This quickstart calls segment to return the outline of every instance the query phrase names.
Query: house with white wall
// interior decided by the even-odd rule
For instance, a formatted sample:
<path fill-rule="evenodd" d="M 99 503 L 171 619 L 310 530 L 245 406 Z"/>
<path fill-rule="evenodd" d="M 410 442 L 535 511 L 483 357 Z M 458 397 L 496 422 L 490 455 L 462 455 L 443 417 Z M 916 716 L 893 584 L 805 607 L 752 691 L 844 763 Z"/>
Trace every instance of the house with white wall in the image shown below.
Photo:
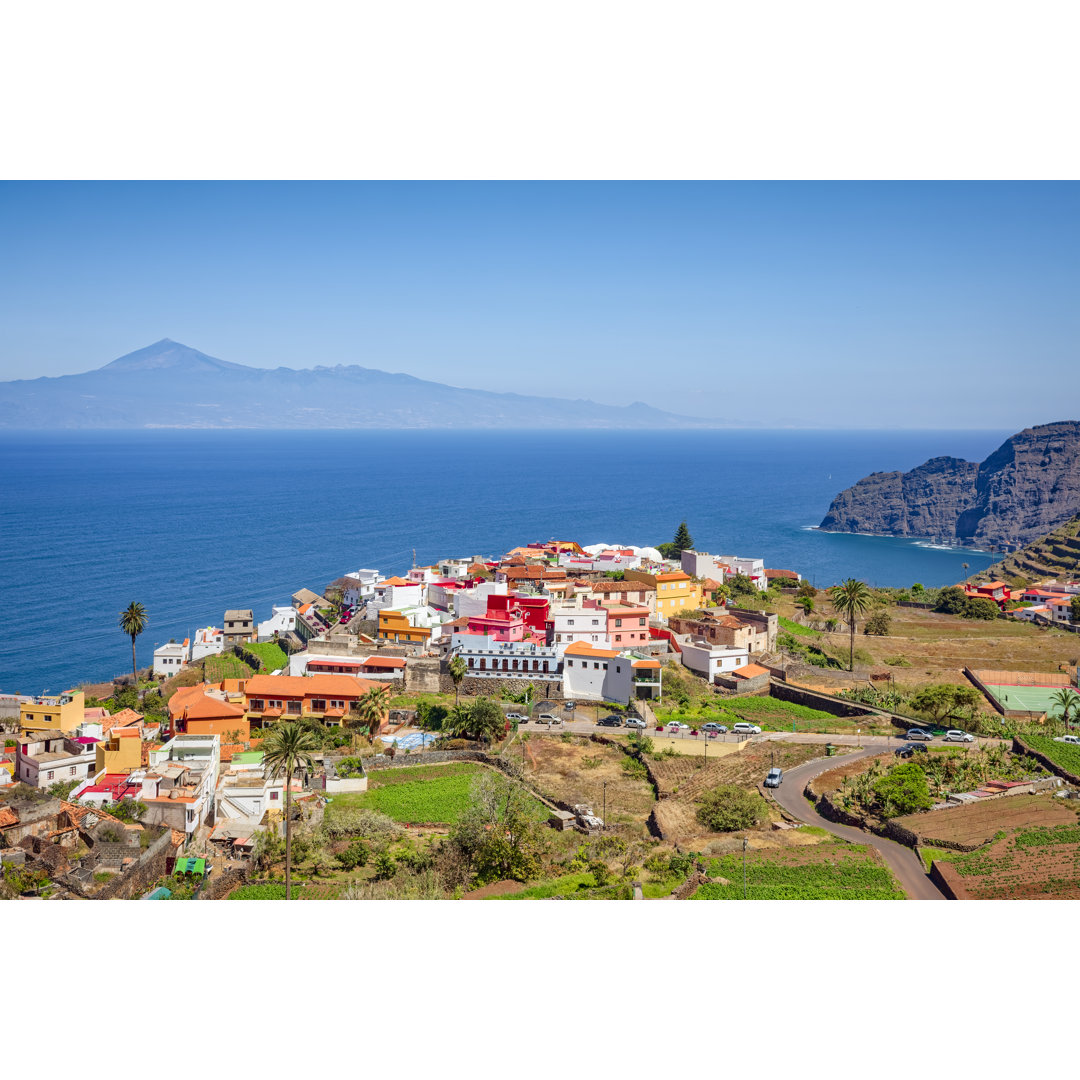
<path fill-rule="evenodd" d="M 354 609 L 367 602 L 374 594 L 374 586 L 385 579 L 379 570 L 363 568 L 343 575 L 350 582 L 342 584 L 342 602 L 347 606 Z"/>
<path fill-rule="evenodd" d="M 584 602 L 581 607 L 565 605 L 550 607 L 548 615 L 548 643 L 564 647 L 580 642 L 602 648 L 609 648 L 611 644 L 608 635 L 608 614 L 605 609 L 590 602 Z"/>
<path fill-rule="evenodd" d="M 280 635 L 297 630 L 298 610 L 291 605 L 273 605 L 271 618 L 259 623 L 257 629 L 257 640 L 261 642 L 272 641 L 276 635 Z"/>
<path fill-rule="evenodd" d="M 284 809 L 284 775 L 267 776 L 263 765 L 261 752 L 250 752 L 236 755 L 220 772 L 215 791 L 215 819 L 243 819 L 259 821 L 267 811 Z"/>
<path fill-rule="evenodd" d="M 749 663 L 750 652 L 747 647 L 730 646 L 711 643 L 702 638 L 692 638 L 680 639 L 681 659 L 685 666 L 711 683 L 717 674 L 731 672 Z"/>
<path fill-rule="evenodd" d="M 191 648 L 191 661 L 197 661 L 207 656 L 220 654 L 224 649 L 224 634 L 221 628 L 210 626 L 196 630 Z"/>
<path fill-rule="evenodd" d="M 763 559 L 723 555 L 712 556 L 708 553 L 685 549 L 681 554 L 681 567 L 684 572 L 694 577 L 725 582 L 737 574 L 741 574 L 751 579 L 755 586 L 762 590 L 767 589 L 768 583 Z"/>
<path fill-rule="evenodd" d="M 182 643 L 172 641 L 155 649 L 153 656 L 153 671 L 155 676 L 166 677 L 177 674 L 189 661 L 191 657 L 190 639 L 185 638 Z"/>
<path fill-rule="evenodd" d="M 17 738 L 14 761 L 14 779 L 30 786 L 46 788 L 55 783 L 70 781 L 82 782 L 94 772 L 97 739 L 84 736 L 74 736 L 55 729 L 25 734 Z"/>
<path fill-rule="evenodd" d="M 610 649 L 596 647 L 586 641 L 576 641 L 565 649 L 563 655 L 563 694 L 568 699 L 600 700 L 627 703 L 633 695 L 633 658 Z"/>
<path fill-rule="evenodd" d="M 500 641 L 490 635 L 464 634 L 456 633 L 452 635 L 450 656 L 460 656 L 465 663 L 469 677 L 495 680 L 518 679 L 556 679 L 561 677 L 562 671 L 561 649 L 554 646 L 539 645 L 522 641 Z"/>
<path fill-rule="evenodd" d="M 372 594 L 365 604 L 365 618 L 374 621 L 378 619 L 379 612 L 385 608 L 399 608 L 424 605 L 426 595 L 426 585 L 415 581 L 411 581 L 394 576 L 374 585 Z"/>

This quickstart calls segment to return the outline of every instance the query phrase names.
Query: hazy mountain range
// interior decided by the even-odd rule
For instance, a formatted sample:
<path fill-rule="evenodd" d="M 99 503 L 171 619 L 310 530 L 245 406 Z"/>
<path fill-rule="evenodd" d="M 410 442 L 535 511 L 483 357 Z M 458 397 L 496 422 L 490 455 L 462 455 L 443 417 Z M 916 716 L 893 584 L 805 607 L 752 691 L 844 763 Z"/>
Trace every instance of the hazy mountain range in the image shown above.
<path fill-rule="evenodd" d="M 675 415 L 638 402 L 628 406 L 612 406 L 586 401 L 465 389 L 359 366 L 261 369 L 221 360 L 169 339 L 164 339 L 83 374 L 0 382 L 0 429 L 156 428 L 426 428 L 635 428 L 668 429 L 740 426 L 713 419 Z"/>

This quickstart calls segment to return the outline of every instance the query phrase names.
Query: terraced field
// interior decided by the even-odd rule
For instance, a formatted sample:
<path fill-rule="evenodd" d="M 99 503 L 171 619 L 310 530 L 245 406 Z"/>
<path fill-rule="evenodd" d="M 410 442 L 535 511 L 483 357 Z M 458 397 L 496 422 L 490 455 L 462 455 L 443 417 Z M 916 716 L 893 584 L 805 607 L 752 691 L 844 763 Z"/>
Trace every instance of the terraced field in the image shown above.
<path fill-rule="evenodd" d="M 955 894 L 962 899 L 1080 899 L 1080 826 L 1075 823 L 1055 827 L 1018 830 L 980 850 L 967 854 L 944 856 L 934 864 Z"/>
<path fill-rule="evenodd" d="M 973 849 L 988 843 L 999 831 L 1038 826 L 1053 826 L 1076 823 L 1077 815 L 1069 804 L 1048 794 L 999 797 L 982 802 L 896 818 L 897 824 L 913 832 L 923 845 L 957 844 L 966 849 Z"/>
<path fill-rule="evenodd" d="M 742 855 L 728 855 L 707 861 L 709 877 L 721 877 L 724 881 L 704 883 L 692 896 L 696 900 L 786 899 L 791 900 L 901 900 L 905 897 L 874 848 L 857 845 L 823 846 L 750 853 L 746 860 L 745 890 Z"/>

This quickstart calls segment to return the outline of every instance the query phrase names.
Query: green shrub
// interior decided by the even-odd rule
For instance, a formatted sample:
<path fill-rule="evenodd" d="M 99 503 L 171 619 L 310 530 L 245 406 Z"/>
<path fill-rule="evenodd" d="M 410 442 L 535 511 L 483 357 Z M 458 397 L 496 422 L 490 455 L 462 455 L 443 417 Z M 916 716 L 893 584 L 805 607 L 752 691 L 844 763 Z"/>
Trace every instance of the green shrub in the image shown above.
<path fill-rule="evenodd" d="M 766 812 L 764 804 L 757 793 L 747 791 L 733 784 L 724 784 L 705 794 L 698 803 L 697 816 L 700 822 L 712 831 L 727 832 L 754 827 L 762 821 Z"/>

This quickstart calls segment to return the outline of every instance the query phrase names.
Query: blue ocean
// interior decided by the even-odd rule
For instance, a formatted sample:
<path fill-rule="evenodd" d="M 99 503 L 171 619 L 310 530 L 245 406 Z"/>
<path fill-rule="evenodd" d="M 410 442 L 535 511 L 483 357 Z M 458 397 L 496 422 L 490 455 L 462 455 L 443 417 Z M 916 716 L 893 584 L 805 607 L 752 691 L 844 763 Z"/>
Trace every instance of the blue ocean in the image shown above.
<path fill-rule="evenodd" d="M 302 585 L 318 590 L 348 570 L 371 566 L 389 574 L 438 557 L 460 555 L 497 556 L 518 543 L 555 538 L 643 545 L 669 540 L 684 518 L 700 551 L 765 557 L 766 566 L 796 569 L 821 588 L 851 575 L 879 585 L 949 584 L 994 561 L 988 553 L 938 548 L 911 540 L 814 532 L 836 493 L 872 471 L 909 469 L 938 454 L 981 460 L 1011 433 L 1002 431 L 834 432 L 780 431 L 607 432 L 557 431 L 290 432 L 153 430 L 132 432 L 0 433 L 5 496 L 0 509 L 0 577 L 10 616 L 0 643 L 0 691 L 34 693 L 110 678 L 130 668 L 130 642 L 117 627 L 118 613 L 134 599 L 144 604 L 151 622 L 138 643 L 140 665 L 150 662 L 153 647 L 220 620 L 225 609 L 252 607 L 260 620 Z"/>

